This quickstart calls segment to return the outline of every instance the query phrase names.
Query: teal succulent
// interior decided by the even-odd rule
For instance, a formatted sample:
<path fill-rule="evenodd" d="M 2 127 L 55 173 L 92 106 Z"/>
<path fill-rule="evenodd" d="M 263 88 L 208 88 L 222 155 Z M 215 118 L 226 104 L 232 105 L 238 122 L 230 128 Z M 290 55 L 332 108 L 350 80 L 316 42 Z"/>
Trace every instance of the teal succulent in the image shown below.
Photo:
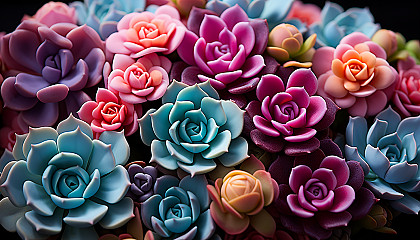
<path fill-rule="evenodd" d="M 347 160 L 356 160 L 360 162 L 365 174 L 365 182 L 378 198 L 388 200 L 392 207 L 402 212 L 416 214 L 420 211 L 420 202 L 410 195 L 420 192 L 420 148 L 418 147 L 420 143 L 420 132 L 418 127 L 420 123 L 420 116 L 401 119 L 399 114 L 389 107 L 377 115 L 372 126 L 369 129 L 365 118 L 357 117 L 351 117 L 346 130 L 346 138 L 345 155 Z"/>
<path fill-rule="evenodd" d="M 374 19 L 368 8 L 351 8 L 345 11 L 340 5 L 333 3 L 327 1 L 321 12 L 321 21 L 311 25 L 309 29 L 309 35 L 317 34 L 317 42 L 315 46 L 316 48 L 326 46 L 337 47 L 342 38 L 354 32 L 361 32 L 370 38 L 374 33 L 380 29 L 379 24 L 374 24 Z"/>
<path fill-rule="evenodd" d="M 151 162 L 155 162 L 166 169 L 175 170 L 179 168 L 193 175 L 206 173 L 216 168 L 216 159 L 223 165 L 227 167 L 235 166 L 247 158 L 248 145 L 245 139 L 240 136 L 243 127 L 244 117 L 244 112 L 232 101 L 219 100 L 219 95 L 211 85 L 209 81 L 191 86 L 173 80 L 162 99 L 163 105 L 158 109 L 150 109 L 139 121 L 141 138 L 144 143 L 151 146 Z"/>
<path fill-rule="evenodd" d="M 141 204 L 141 214 L 142 220 L 146 227 L 152 230 L 152 234 L 153 239 L 177 239 L 204 240 L 212 237 L 216 229 L 215 223 L 212 219 L 209 208 L 210 204 L 210 199 L 207 190 L 207 181 L 205 175 L 199 175 L 192 177 L 188 175 L 179 181 L 176 177 L 166 175 L 157 179 L 154 188 L 155 194 Z"/>
<path fill-rule="evenodd" d="M 30 129 L 28 134 L 18 135 L 13 150 L 14 161 L 7 164 L 4 168 L 0 179 L 2 195 L 6 197 L 0 201 L 0 223 L 7 231 L 17 231 L 20 236 L 25 239 L 45 239 L 52 235 L 58 234 L 64 229 L 62 239 L 94 239 L 98 237 L 93 226 L 98 223 L 104 228 L 114 228 L 122 226 L 133 216 L 133 203 L 130 198 L 124 197 L 130 184 L 128 173 L 122 165 L 127 162 L 129 155 L 129 147 L 122 132 L 105 132 L 95 141 L 91 127 L 86 123 L 71 116 L 57 125 L 57 129 L 49 127 L 34 128 Z"/>

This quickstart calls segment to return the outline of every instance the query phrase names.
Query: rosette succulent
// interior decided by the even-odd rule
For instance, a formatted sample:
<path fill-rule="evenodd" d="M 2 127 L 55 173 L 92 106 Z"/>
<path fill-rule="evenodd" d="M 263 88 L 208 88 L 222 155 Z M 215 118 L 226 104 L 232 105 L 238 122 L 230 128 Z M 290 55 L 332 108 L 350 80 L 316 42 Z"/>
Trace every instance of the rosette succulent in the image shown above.
<path fill-rule="evenodd" d="M 94 30 L 87 26 L 78 26 L 67 23 L 59 23 L 49 27 L 37 22 L 26 20 L 19 25 L 15 31 L 6 35 L 2 38 L 1 51 L 2 59 L 7 59 L 7 68 L 19 73 L 15 76 L 8 77 L 1 86 L 1 95 L 6 107 L 21 112 L 23 120 L 32 127 L 51 126 L 67 117 L 69 113 L 76 114 L 82 104 L 92 99 L 85 92 L 87 88 L 95 86 L 103 80 L 102 73 L 105 60 L 104 45 L 100 38 Z"/>
<path fill-rule="evenodd" d="M 392 101 L 398 110 L 404 117 L 415 116 L 420 115 L 420 84 L 419 86 L 420 78 L 420 65 L 416 64 L 414 58 L 408 57 L 407 59 L 398 61 L 397 66 L 398 66 L 399 78 Z"/>
<path fill-rule="evenodd" d="M 335 47 L 339 44 L 342 38 L 354 32 L 360 32 L 371 38 L 374 34 L 374 33 L 380 29 L 379 24 L 374 24 L 374 19 L 368 8 L 351 8 L 345 11 L 340 5 L 327 1 L 321 12 L 321 21 L 313 24 L 309 27 L 309 34 L 317 33 L 317 42 L 316 47 L 328 46 Z"/>
<path fill-rule="evenodd" d="M 330 100 L 314 95 L 317 89 L 317 79 L 310 69 L 298 69 L 291 74 L 286 85 L 278 75 L 264 75 L 258 85 L 256 90 L 257 100 L 251 101 L 245 109 L 252 120 L 253 124 L 251 128 L 250 136 L 253 142 L 264 150 L 271 152 L 279 152 L 283 149 L 287 155 L 301 155 L 313 151 L 319 147 L 319 141 L 316 137 L 317 132 L 326 129 L 333 121 L 337 108 Z"/>
<path fill-rule="evenodd" d="M 235 166 L 247 158 L 248 145 L 245 139 L 239 135 L 242 133 L 244 111 L 231 101 L 220 100 L 217 92 L 211 86 L 209 82 L 189 86 L 173 80 L 162 99 L 163 105 L 158 109 L 151 109 L 139 120 L 140 134 L 143 142 L 151 147 L 152 156 L 150 161 L 155 162 L 166 169 L 175 170 L 179 168 L 193 175 L 209 172 L 216 167 L 216 159 L 223 165 L 229 167 Z"/>
<path fill-rule="evenodd" d="M 179 12 L 174 8 L 170 6 L 162 6 L 157 9 L 155 13 L 147 12 L 136 12 L 125 15 L 118 23 L 117 27 L 118 31 L 110 35 L 106 40 L 106 49 L 112 53 L 128 55 L 132 58 L 136 59 L 151 53 L 158 53 L 169 54 L 176 50 L 180 44 L 184 36 L 186 28 L 179 20 L 180 20 Z"/>
<path fill-rule="evenodd" d="M 101 37 L 104 41 L 111 34 L 117 31 L 117 27 L 118 21 L 120 21 L 122 17 L 129 13 L 136 12 L 142 12 L 145 8 L 146 0 L 85 0 L 83 1 L 77 1 L 70 3 L 70 6 L 76 10 L 76 14 L 78 22 L 81 25 L 85 24 L 93 28 Z"/>
<path fill-rule="evenodd" d="M 97 222 L 104 228 L 116 228 L 125 224 L 133 215 L 133 200 L 124 197 L 130 184 L 128 174 L 121 164 L 125 164 L 129 156 L 129 147 L 122 132 L 104 132 L 98 140 L 94 140 L 92 130 L 88 124 L 71 116 L 59 123 L 56 130 L 50 127 L 31 128 L 27 135 L 19 135 L 13 150 L 14 161 L 7 164 L 1 175 L 1 192 L 5 196 L 0 203 L 0 222 L 8 231 L 17 231 L 22 238 L 29 239 L 45 239 L 52 235 L 58 234 L 64 229 L 62 239 L 94 239 L 98 237 L 93 227 Z"/>
<path fill-rule="evenodd" d="M 241 7 L 245 11 L 249 18 L 256 19 L 266 19 L 268 23 L 269 28 L 271 29 L 282 22 L 288 14 L 292 6 L 293 0 L 235 0 L 211 0 L 206 4 L 206 8 L 211 10 L 215 12 L 220 15 L 224 11 L 230 7 L 237 5 Z"/>
<path fill-rule="evenodd" d="M 158 176 L 158 172 L 156 168 L 151 166 L 146 166 L 145 162 L 134 162 L 129 164 L 127 170 L 129 174 L 131 184 L 129 189 L 126 195 L 131 198 L 136 202 L 141 203 L 145 201 L 154 194 L 154 185 Z"/>
<path fill-rule="evenodd" d="M 312 57 L 315 52 L 314 46 L 316 39 L 316 34 L 313 34 L 304 41 L 302 33 L 294 26 L 290 24 L 283 23 L 273 28 L 269 34 L 268 41 L 267 52 L 286 67 L 292 66 L 297 67 L 311 67 L 312 65 L 311 61 Z"/>
<path fill-rule="evenodd" d="M 385 50 L 376 43 L 372 42 L 367 36 L 359 32 L 355 32 L 343 38 L 337 48 L 327 47 L 318 48 L 312 60 L 314 73 L 318 76 L 318 94 L 322 96 L 331 98 L 340 108 L 347 109 L 348 113 L 353 116 L 373 116 L 383 110 L 394 93 L 395 86 L 398 80 L 398 74 L 394 68 L 386 61 L 387 56 Z"/>
<path fill-rule="evenodd" d="M 321 239 L 328 239 L 332 234 L 334 229 L 346 226 L 352 220 L 360 219 L 367 214 L 376 200 L 372 192 L 362 186 L 364 179 L 363 169 L 357 161 L 347 161 L 342 158 L 340 148 L 329 139 L 321 141 L 320 148 L 312 153 L 303 156 L 292 158 L 281 154 L 270 166 L 269 171 L 274 179 L 278 182 L 280 191 L 279 197 L 269 208 L 270 213 L 285 227 L 291 231 L 298 233 L 306 233 L 310 238 Z"/>
<path fill-rule="evenodd" d="M 265 169 L 264 165 L 256 158 L 253 155 L 240 165 L 240 170 L 233 170 L 229 172 L 222 178 L 218 178 L 213 185 L 207 186 L 212 202 L 210 206 L 211 215 L 217 225 L 221 228 L 228 234 L 234 235 L 243 233 L 251 226 L 260 234 L 266 237 L 273 237 L 276 229 L 276 224 L 273 218 L 264 208 L 272 203 L 278 196 L 278 185 L 268 172 Z"/>
<path fill-rule="evenodd" d="M 237 5 L 224 11 L 219 17 L 210 11 L 196 8 L 192 10 L 187 25 L 188 29 L 182 42 L 177 51 L 182 60 L 189 66 L 182 71 L 181 80 L 190 85 L 209 80 L 211 84 L 215 89 L 220 90 L 226 89 L 233 94 L 241 94 L 247 91 L 254 89 L 259 79 L 256 75 L 264 68 L 265 64 L 264 58 L 262 54 L 265 50 L 267 44 L 268 28 L 266 22 L 260 19 L 249 20 L 243 9 Z"/>
<path fill-rule="evenodd" d="M 22 20 L 34 20 L 46 25 L 49 27 L 57 23 L 70 23 L 75 24 L 77 23 L 77 19 L 74 8 L 70 7 L 65 3 L 61 2 L 55 2 L 51 1 L 43 5 L 33 16 L 29 16 L 25 15 Z"/>
<path fill-rule="evenodd" d="M 345 149 L 346 159 L 359 161 L 365 174 L 365 181 L 378 198 L 388 200 L 393 208 L 403 212 L 417 214 L 420 210 L 420 202 L 410 195 L 410 193 L 415 193 L 420 191 L 420 173 L 419 169 L 420 153 L 418 147 L 420 136 L 418 129 L 420 117 L 410 117 L 402 120 L 399 114 L 394 111 L 391 107 L 389 107 L 377 115 L 372 126 L 368 127 L 366 119 L 358 117 L 351 117 L 346 130 L 346 144 Z"/>
<path fill-rule="evenodd" d="M 159 56 L 155 53 L 151 53 L 138 59 L 137 61 L 126 55 L 119 54 L 115 54 L 113 61 L 113 70 L 108 77 L 108 81 L 107 85 L 108 89 L 116 93 L 124 102 L 140 106 L 139 104 L 148 101 L 152 101 L 161 98 L 166 91 L 169 84 L 169 79 L 168 72 L 170 71 L 172 64 L 170 60 L 163 56 Z"/>
<path fill-rule="evenodd" d="M 175 177 L 168 175 L 157 178 L 154 188 L 154 195 L 141 204 L 141 217 L 144 225 L 153 231 L 146 235 L 148 239 L 180 239 L 203 240 L 208 239 L 213 236 L 216 228 L 211 216 L 209 207 L 210 201 L 206 188 L 207 180 L 204 175 L 199 175 L 192 177 L 189 175 L 180 180 Z"/>
<path fill-rule="evenodd" d="M 88 101 L 83 104 L 78 112 L 80 119 L 90 124 L 91 128 L 94 133 L 94 138 L 98 138 L 104 131 L 120 131 L 124 130 L 124 133 L 127 137 L 137 131 L 138 127 L 137 121 L 138 117 L 138 113 L 132 104 L 126 103 L 121 100 L 112 91 L 103 88 L 99 88 L 96 95 L 96 101 Z M 141 116 L 141 108 L 139 114 Z"/>

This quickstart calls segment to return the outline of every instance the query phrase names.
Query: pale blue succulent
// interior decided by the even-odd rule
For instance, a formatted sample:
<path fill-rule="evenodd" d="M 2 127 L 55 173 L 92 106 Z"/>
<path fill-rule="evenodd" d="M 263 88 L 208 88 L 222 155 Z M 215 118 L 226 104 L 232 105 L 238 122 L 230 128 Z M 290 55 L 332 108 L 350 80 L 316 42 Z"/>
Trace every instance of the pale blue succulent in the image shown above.
<path fill-rule="evenodd" d="M 86 24 L 94 29 L 101 37 L 103 41 L 111 34 L 117 31 L 117 24 L 120 19 L 124 16 L 129 13 L 134 12 L 140 12 L 145 10 L 146 0 L 85 0 L 84 2 L 80 1 L 71 2 L 69 6 L 75 8 L 78 21 L 79 25 Z"/>
<path fill-rule="evenodd" d="M 365 182 L 375 194 L 378 198 L 388 200 L 395 209 L 404 212 L 417 214 L 420 210 L 420 202 L 410 195 L 412 193 L 420 193 L 420 173 L 419 169 L 420 161 L 420 116 L 401 119 L 400 115 L 389 107 L 377 115 L 372 126 L 368 128 L 366 119 L 361 117 L 351 117 L 346 130 L 346 136 L 345 155 L 347 160 L 356 160 L 360 162 L 365 174 Z"/>
<path fill-rule="evenodd" d="M 271 29 L 283 22 L 290 10 L 294 0 L 211 0 L 206 4 L 206 8 L 211 10 L 215 12 L 220 15 L 224 10 L 237 4 L 246 12 L 249 18 L 253 18 L 266 19 L 269 27 Z"/>
<path fill-rule="evenodd" d="M 157 110 L 152 108 L 139 120 L 140 132 L 142 140 L 146 145 L 151 145 L 151 162 L 155 162 L 166 169 L 175 170 L 179 168 L 193 175 L 206 173 L 216 168 L 215 158 L 223 165 L 227 167 L 235 166 L 247 158 L 248 145 L 245 139 L 241 136 L 244 120 L 244 112 L 232 101 L 219 100 L 219 95 L 211 85 L 209 81 L 191 86 L 173 80 L 162 99 L 162 106 Z"/>
<path fill-rule="evenodd" d="M 203 175 L 199 175 L 192 177 L 188 175 L 179 181 L 176 177 L 166 175 L 157 179 L 154 188 L 155 194 L 141 204 L 141 218 L 146 227 L 152 230 L 152 233 L 155 240 L 164 239 L 176 239 L 205 240 L 211 238 L 216 230 L 216 226 L 211 216 L 209 207 L 210 205 L 210 199 L 207 190 L 207 178 Z"/>
<path fill-rule="evenodd" d="M 0 202 L 0 223 L 7 231 L 16 231 L 23 239 L 46 239 L 52 235 L 58 234 L 63 231 L 62 239 L 94 239 L 98 238 L 93 226 L 98 223 L 105 228 L 116 228 L 121 226 L 131 219 L 133 214 L 133 201 L 125 195 L 130 184 L 128 173 L 122 165 L 127 162 L 129 155 L 129 147 L 122 132 L 104 132 L 99 139 L 93 139 L 93 132 L 88 124 L 71 116 L 57 125 L 57 129 L 49 127 L 34 128 L 30 129 L 28 134 L 18 136 L 13 150 L 14 160 L 5 166 L 0 177 L 1 191 L 5 197 Z"/>
<path fill-rule="evenodd" d="M 311 35 L 315 33 L 317 35 L 315 48 L 326 46 L 336 47 L 344 36 L 354 32 L 361 32 L 370 38 L 376 31 L 380 29 L 380 25 L 374 23 L 374 18 L 368 8 L 351 8 L 345 11 L 340 5 L 333 3 L 327 1 L 321 12 L 321 22 L 313 23 L 309 28 L 308 34 Z"/>

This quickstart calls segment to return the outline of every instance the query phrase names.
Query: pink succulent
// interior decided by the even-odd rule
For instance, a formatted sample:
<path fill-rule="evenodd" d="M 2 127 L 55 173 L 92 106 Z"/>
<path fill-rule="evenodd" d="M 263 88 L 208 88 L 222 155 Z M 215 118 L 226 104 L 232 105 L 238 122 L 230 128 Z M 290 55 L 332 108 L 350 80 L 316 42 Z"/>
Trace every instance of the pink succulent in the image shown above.
<path fill-rule="evenodd" d="M 54 2 L 52 1 L 45 4 L 32 16 L 25 15 L 22 20 L 23 21 L 28 19 L 37 21 L 46 25 L 49 27 L 57 23 L 70 23 L 77 24 L 77 17 L 75 13 L 75 9 L 62 2 Z"/>
<path fill-rule="evenodd" d="M 297 157 L 292 157 L 280 154 L 276 160 L 270 165 L 269 171 L 271 175 L 279 185 L 279 196 L 267 210 L 283 226 L 290 231 L 300 234 L 304 233 L 312 239 L 329 239 L 335 229 L 349 225 L 350 220 L 358 220 L 367 215 L 373 205 L 377 200 L 371 191 L 363 187 L 364 179 L 363 169 L 358 161 L 346 161 L 343 157 L 339 147 L 330 139 L 326 138 L 320 141 L 320 148 L 309 154 Z"/>
<path fill-rule="evenodd" d="M 132 104 L 126 103 L 116 96 L 112 91 L 103 88 L 99 88 L 96 95 L 96 101 L 88 101 L 83 104 L 78 112 L 79 118 L 90 124 L 96 138 L 98 138 L 103 131 L 120 131 L 124 130 L 124 134 L 128 136 L 134 133 L 138 129 L 138 125 L 136 121 L 139 112 L 141 116 L 140 108 L 136 110 Z"/>
<path fill-rule="evenodd" d="M 367 36 L 359 32 L 354 32 L 343 38 L 337 48 L 327 47 L 322 47 L 317 50 L 312 60 L 314 73 L 318 76 L 318 94 L 330 98 L 340 107 L 347 110 L 351 116 L 371 116 L 376 114 L 383 110 L 393 94 L 398 77 L 398 73 L 386 60 L 387 56 L 385 50 L 376 43 L 371 41 Z"/>
<path fill-rule="evenodd" d="M 304 218 L 309 218 L 314 216 L 319 211 L 324 211 L 330 213 L 342 213 L 352 204 L 355 198 L 355 192 L 353 188 L 346 184 L 349 179 L 350 171 L 344 159 L 334 156 L 327 156 L 321 163 L 318 169 L 312 172 L 311 168 L 305 165 L 298 165 L 292 169 L 289 180 L 289 185 L 293 192 L 287 196 L 287 202 L 290 209 L 295 215 Z"/>
<path fill-rule="evenodd" d="M 210 185 L 206 186 L 213 201 L 210 206 L 211 215 L 216 224 L 224 230 L 228 234 L 233 235 L 243 233 L 250 225 L 259 233 L 267 237 L 272 237 L 276 229 L 274 220 L 264 207 L 269 205 L 278 195 L 278 184 L 272 179 L 270 174 L 266 171 L 264 166 L 256 157 L 252 156 L 242 163 L 241 170 L 235 170 L 231 171 L 222 178 L 218 178 L 215 182 L 214 186 Z"/>
<path fill-rule="evenodd" d="M 400 77 L 393 98 L 393 102 L 396 106 L 401 114 L 406 117 L 412 116 L 416 116 L 420 114 L 420 65 L 416 64 L 414 58 L 409 57 L 405 60 L 399 60 L 397 66 L 398 64 L 398 71 Z"/>
<path fill-rule="evenodd" d="M 136 12 L 125 15 L 119 22 L 117 26 L 118 31 L 110 35 L 106 41 L 106 47 L 111 53 L 128 55 L 133 58 L 138 58 L 147 55 L 147 54 L 160 52 L 164 54 L 169 54 L 176 50 L 183 38 L 185 33 L 185 27 L 180 21 L 179 12 L 173 7 L 165 5 L 158 8 L 155 13 L 145 11 L 140 13 Z"/>
<path fill-rule="evenodd" d="M 121 98 L 122 101 L 132 104 L 138 104 L 143 102 L 156 100 L 162 97 L 166 90 L 169 84 L 168 72 L 169 72 L 172 64 L 170 60 L 163 56 L 158 56 L 156 53 L 152 53 L 140 58 L 136 61 L 127 55 L 119 54 L 115 54 L 113 62 L 113 69 L 108 78 L 108 89 L 112 91 Z"/>
<path fill-rule="evenodd" d="M 257 100 L 251 101 L 246 108 L 247 112 L 252 119 L 255 128 L 250 132 L 250 136 L 253 142 L 266 151 L 273 152 L 279 152 L 283 149 L 287 155 L 301 155 L 312 151 L 319 147 L 319 142 L 315 136 L 318 131 L 326 129 L 331 124 L 337 109 L 330 101 L 318 96 L 314 96 L 317 89 L 317 79 L 310 69 L 298 69 L 291 74 L 286 85 L 278 75 L 267 74 L 262 77 L 256 89 Z"/>
<path fill-rule="evenodd" d="M 321 8 L 314 4 L 305 4 L 301 1 L 297 0 L 293 2 L 291 9 L 286 19 L 291 19 L 296 18 L 308 26 L 312 24 L 321 20 Z"/>
<path fill-rule="evenodd" d="M 215 89 L 219 90 L 235 88 L 239 88 L 254 89 L 259 79 L 256 75 L 265 67 L 265 61 L 262 55 L 267 45 L 268 27 L 266 20 L 256 19 L 250 20 L 245 12 L 238 4 L 225 10 L 219 17 L 213 11 L 194 8 L 192 9 L 187 25 L 188 29 L 182 42 L 177 51 L 182 60 L 189 65 L 182 73 L 182 82 L 190 84 L 197 82 L 204 82 L 208 80 Z"/>

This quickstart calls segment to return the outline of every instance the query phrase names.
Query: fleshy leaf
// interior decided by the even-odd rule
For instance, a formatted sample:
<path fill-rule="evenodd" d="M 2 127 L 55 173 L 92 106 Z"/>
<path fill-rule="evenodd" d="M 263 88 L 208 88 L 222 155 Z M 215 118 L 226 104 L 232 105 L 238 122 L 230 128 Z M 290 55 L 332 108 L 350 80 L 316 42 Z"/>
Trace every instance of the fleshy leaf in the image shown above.
<path fill-rule="evenodd" d="M 122 199 L 125 195 L 130 185 L 129 177 L 126 169 L 122 165 L 117 165 L 110 173 L 106 175 L 101 178 L 101 184 L 97 192 L 94 196 L 108 203 L 112 204 L 116 203 Z"/>
<path fill-rule="evenodd" d="M 133 201 L 131 198 L 126 197 L 122 199 L 122 200 L 115 204 L 108 205 L 108 209 L 107 213 L 102 219 L 99 223 L 103 228 L 108 229 L 114 229 L 120 227 L 126 223 L 133 217 L 134 217 L 133 210 L 134 206 Z"/>

